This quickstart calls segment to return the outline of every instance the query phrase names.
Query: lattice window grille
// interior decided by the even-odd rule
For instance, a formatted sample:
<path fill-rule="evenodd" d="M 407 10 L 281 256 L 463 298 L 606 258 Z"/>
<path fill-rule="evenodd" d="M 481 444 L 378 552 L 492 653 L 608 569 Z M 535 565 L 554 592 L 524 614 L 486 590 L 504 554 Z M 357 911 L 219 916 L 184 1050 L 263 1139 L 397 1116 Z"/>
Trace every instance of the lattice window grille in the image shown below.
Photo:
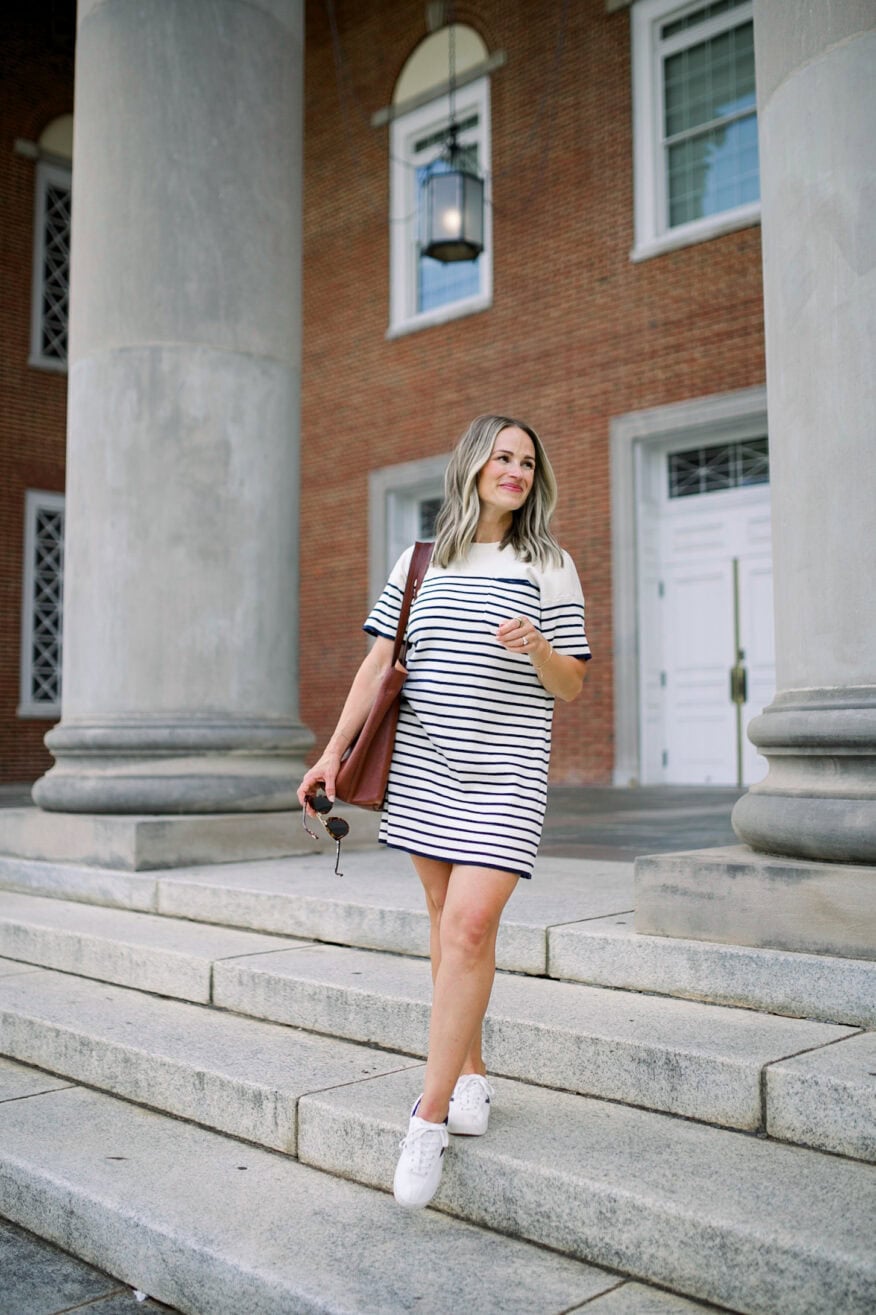
<path fill-rule="evenodd" d="M 670 498 L 693 496 L 762 484 L 769 482 L 769 458 L 767 437 L 693 448 L 668 454 L 668 490 Z"/>
<path fill-rule="evenodd" d="M 43 253 L 40 352 L 43 357 L 62 362 L 67 360 L 67 341 L 69 294 L 71 199 L 71 188 L 49 183 L 46 188 L 43 245 Z"/>
<path fill-rule="evenodd" d="M 61 371 L 66 370 L 68 351 L 71 215 L 71 170 L 61 164 L 43 160 L 38 163 L 36 172 L 30 365 Z"/>
<path fill-rule="evenodd" d="M 22 647 L 22 705 L 25 712 L 55 712 L 61 707 L 61 688 L 63 616 L 64 524 L 63 498 L 59 495 L 29 495 L 27 513 L 25 589 Z"/>

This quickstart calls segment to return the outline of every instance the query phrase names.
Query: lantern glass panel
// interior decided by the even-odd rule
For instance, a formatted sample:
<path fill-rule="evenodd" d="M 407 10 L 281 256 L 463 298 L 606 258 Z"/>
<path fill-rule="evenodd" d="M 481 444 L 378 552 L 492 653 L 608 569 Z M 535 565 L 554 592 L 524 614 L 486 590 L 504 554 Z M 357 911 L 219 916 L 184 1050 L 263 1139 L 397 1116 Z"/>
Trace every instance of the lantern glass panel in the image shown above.
<path fill-rule="evenodd" d="M 468 241 L 482 251 L 484 242 L 484 180 L 469 174 L 464 175 L 463 202 L 463 230 Z"/>

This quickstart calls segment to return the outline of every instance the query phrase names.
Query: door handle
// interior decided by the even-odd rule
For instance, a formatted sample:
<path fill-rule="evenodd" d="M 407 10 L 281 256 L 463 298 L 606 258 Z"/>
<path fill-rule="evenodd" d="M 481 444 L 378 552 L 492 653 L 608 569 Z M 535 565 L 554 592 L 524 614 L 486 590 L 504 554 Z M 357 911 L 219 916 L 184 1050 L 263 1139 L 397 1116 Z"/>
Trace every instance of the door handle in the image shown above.
<path fill-rule="evenodd" d="M 730 670 L 730 700 L 737 705 L 744 705 L 747 701 L 747 670 L 741 661 L 745 654 L 740 651 L 738 661 Z"/>

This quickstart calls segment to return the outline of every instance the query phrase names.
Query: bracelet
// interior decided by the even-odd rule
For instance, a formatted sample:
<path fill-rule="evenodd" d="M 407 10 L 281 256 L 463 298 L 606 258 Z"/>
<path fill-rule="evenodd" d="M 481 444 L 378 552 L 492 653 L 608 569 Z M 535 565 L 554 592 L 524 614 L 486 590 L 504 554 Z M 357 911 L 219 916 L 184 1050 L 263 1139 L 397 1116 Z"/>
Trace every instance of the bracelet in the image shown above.
<path fill-rule="evenodd" d="M 532 665 L 536 673 L 540 673 L 546 666 L 554 654 L 553 646 L 549 643 L 549 653 L 543 664 L 536 666 L 533 662 Z"/>

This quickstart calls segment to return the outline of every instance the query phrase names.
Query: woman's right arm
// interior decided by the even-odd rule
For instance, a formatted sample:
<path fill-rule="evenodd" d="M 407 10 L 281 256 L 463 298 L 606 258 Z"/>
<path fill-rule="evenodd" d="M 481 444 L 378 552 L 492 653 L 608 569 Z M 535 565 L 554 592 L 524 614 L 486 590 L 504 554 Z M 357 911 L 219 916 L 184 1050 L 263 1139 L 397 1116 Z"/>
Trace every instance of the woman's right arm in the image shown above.
<path fill-rule="evenodd" d="M 334 800 L 335 780 L 343 755 L 365 723 L 382 679 L 391 662 L 394 641 L 379 636 L 355 676 L 336 727 L 320 758 L 306 773 L 297 792 L 299 802 L 305 807 L 304 794 L 312 793 L 322 784 L 329 799 Z"/>

